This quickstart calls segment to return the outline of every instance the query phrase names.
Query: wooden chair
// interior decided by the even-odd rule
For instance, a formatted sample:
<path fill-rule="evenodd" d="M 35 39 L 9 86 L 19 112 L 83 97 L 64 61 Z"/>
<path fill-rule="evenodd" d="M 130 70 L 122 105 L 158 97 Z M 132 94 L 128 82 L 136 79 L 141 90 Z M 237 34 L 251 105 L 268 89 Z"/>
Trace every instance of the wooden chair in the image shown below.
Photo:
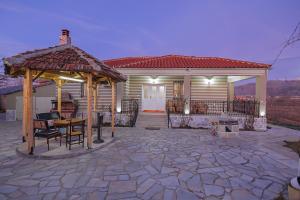
<path fill-rule="evenodd" d="M 85 120 L 81 120 L 79 121 L 70 121 L 69 124 L 69 129 L 66 135 L 66 146 L 69 145 L 69 150 L 71 150 L 71 145 L 76 144 L 82 144 L 82 147 L 84 147 L 84 143 L 85 129 Z"/>
<path fill-rule="evenodd" d="M 45 138 L 47 139 L 48 151 L 49 149 L 49 139 L 54 138 L 60 137 L 60 147 L 61 145 L 61 141 L 62 135 L 59 131 L 58 129 L 54 128 L 50 128 L 48 125 L 48 121 L 46 120 L 38 119 L 34 119 L 33 121 L 33 125 L 34 137 L 38 137 Z"/>

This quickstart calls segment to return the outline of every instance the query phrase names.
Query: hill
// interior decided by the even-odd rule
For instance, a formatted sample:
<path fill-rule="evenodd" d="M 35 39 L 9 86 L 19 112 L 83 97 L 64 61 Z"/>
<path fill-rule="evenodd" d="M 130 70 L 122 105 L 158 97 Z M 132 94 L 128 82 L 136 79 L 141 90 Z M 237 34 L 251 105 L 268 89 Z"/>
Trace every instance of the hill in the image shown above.
<path fill-rule="evenodd" d="M 267 92 L 268 96 L 300 96 L 300 80 L 269 80 L 267 84 Z M 238 96 L 244 96 L 249 95 L 254 96 L 255 94 L 255 83 L 248 83 L 248 84 L 237 86 L 235 88 L 235 95 Z"/>

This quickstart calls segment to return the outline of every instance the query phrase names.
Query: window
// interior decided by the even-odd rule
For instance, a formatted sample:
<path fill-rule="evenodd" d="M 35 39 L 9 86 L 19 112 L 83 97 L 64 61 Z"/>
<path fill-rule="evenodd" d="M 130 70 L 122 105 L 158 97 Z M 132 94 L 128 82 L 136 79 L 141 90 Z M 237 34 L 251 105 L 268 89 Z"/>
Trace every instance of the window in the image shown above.
<path fill-rule="evenodd" d="M 173 84 L 173 97 L 176 98 L 182 98 L 184 94 L 182 93 L 184 93 L 183 88 L 183 83 L 185 82 L 181 81 L 174 81 Z"/>

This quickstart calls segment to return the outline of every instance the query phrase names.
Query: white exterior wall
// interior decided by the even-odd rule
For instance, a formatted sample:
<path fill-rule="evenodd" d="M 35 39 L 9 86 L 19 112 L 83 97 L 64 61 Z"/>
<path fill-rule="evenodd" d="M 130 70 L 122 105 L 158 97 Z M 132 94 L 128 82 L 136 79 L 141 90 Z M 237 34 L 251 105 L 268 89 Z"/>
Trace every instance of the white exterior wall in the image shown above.
<path fill-rule="evenodd" d="M 62 92 L 67 92 L 71 94 L 73 98 L 74 99 L 78 101 L 78 112 L 86 112 L 87 108 L 87 96 L 81 97 L 81 84 L 79 83 L 70 82 L 63 85 L 62 90 Z M 97 109 L 98 109 L 103 105 L 107 105 L 111 104 L 111 87 L 108 85 L 100 85 L 98 86 L 97 97 Z"/>
<path fill-rule="evenodd" d="M 128 78 L 129 82 L 129 87 L 128 98 L 134 98 L 139 100 L 139 107 L 141 110 L 141 105 L 142 89 L 142 85 L 145 84 L 150 84 L 151 82 L 150 76 L 131 76 Z M 162 84 L 166 86 L 166 98 L 169 99 L 173 98 L 173 82 L 179 80 L 183 80 L 183 76 L 158 76 L 156 79 L 156 83 L 158 84 Z"/>
<path fill-rule="evenodd" d="M 227 76 L 214 76 L 211 78 L 213 83 L 209 84 L 206 81 L 207 77 L 199 76 L 192 76 L 191 83 L 191 99 L 194 100 L 219 100 L 226 101 L 227 99 Z"/>
<path fill-rule="evenodd" d="M 227 76 L 213 76 L 213 83 L 209 85 L 205 82 L 206 77 L 200 76 L 192 76 L 191 81 L 191 100 L 227 100 Z M 123 98 L 131 98 L 138 99 L 140 108 L 141 108 L 142 85 L 151 83 L 151 76 L 129 76 L 124 86 Z M 81 98 L 80 93 L 80 83 L 66 83 L 62 88 L 62 92 L 69 92 L 75 100 L 77 100 L 79 105 L 78 110 L 79 112 L 86 111 L 87 103 L 86 96 Z M 166 99 L 173 99 L 173 81 L 184 80 L 184 76 L 159 76 L 155 79 L 157 84 L 164 84 L 166 87 Z M 107 105 L 111 104 L 111 87 L 107 85 L 99 85 L 97 93 L 97 110 L 102 105 Z"/>

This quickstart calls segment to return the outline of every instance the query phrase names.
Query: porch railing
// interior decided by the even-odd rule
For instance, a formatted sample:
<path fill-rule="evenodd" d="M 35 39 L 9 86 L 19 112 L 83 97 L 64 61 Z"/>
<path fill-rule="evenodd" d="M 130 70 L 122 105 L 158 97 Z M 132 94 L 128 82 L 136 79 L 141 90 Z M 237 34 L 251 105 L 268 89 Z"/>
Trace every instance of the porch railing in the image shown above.
<path fill-rule="evenodd" d="M 168 118 L 168 124 L 170 120 L 170 114 L 194 115 L 196 114 L 203 115 L 221 115 L 222 113 L 226 113 L 232 116 L 247 116 L 252 118 L 255 117 L 259 117 L 259 107 L 260 105 L 258 101 L 252 100 L 237 100 L 229 101 L 207 100 L 197 100 L 175 99 L 170 99 L 172 100 L 167 100 L 166 107 Z M 190 112 L 186 112 L 187 109 Z"/>
<path fill-rule="evenodd" d="M 137 118 L 139 110 L 139 106 L 138 101 L 137 99 L 122 99 L 121 102 L 121 112 L 118 113 L 118 114 L 122 115 L 123 114 L 129 116 L 129 127 L 131 127 L 135 126 L 135 125 Z M 109 112 L 111 116 L 111 105 L 109 104 L 105 105 L 101 105 L 100 107 L 100 111 L 103 112 Z M 115 113 L 117 113 L 116 110 L 115 109 Z M 118 126 L 118 124 L 115 125 Z"/>

